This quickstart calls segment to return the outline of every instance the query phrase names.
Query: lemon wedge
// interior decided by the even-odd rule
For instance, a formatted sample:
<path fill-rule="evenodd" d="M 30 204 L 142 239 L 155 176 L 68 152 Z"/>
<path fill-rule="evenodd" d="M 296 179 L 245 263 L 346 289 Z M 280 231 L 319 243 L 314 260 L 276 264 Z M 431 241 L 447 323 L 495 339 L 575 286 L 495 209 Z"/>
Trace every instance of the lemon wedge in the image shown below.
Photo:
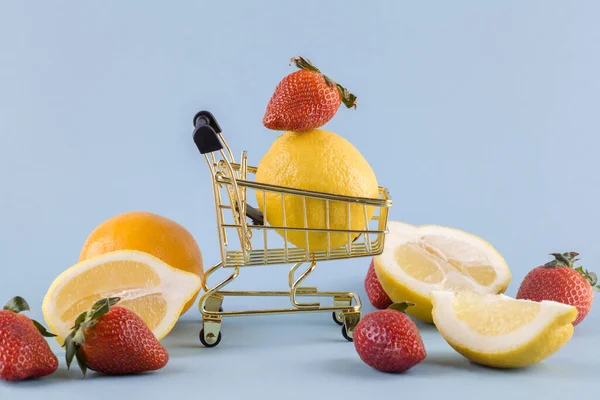
<path fill-rule="evenodd" d="M 433 320 L 438 330 L 451 347 L 468 359 L 479 364 L 499 368 L 519 368 L 540 362 L 555 353 L 569 341 L 573 334 L 574 329 L 572 323 L 577 317 L 577 309 L 572 306 L 552 301 L 537 302 L 526 300 L 517 300 L 502 294 L 481 294 L 465 291 L 454 292 L 448 291 L 433 291 L 431 295 L 433 306 Z"/>
<path fill-rule="evenodd" d="M 57 335 L 57 340 L 61 345 L 68 334 L 77 316 L 88 309 L 98 300 L 109 297 L 121 297 L 118 305 L 128 308 L 140 316 L 159 340 L 166 336 L 172 329 L 185 305 L 201 287 L 202 282 L 198 275 L 173 268 L 159 259 L 145 252 L 129 250 L 120 250 L 103 254 L 78 263 L 65 270 L 52 283 L 43 300 L 42 309 L 45 320 L 51 331 Z"/>
<path fill-rule="evenodd" d="M 503 293 L 510 283 L 511 273 L 503 257 L 488 243 L 482 239 L 469 233 L 453 228 L 435 225 L 416 226 L 390 220 L 384 246 L 382 253 L 374 258 L 375 271 L 384 290 L 393 302 L 407 301 L 417 304 L 406 312 L 426 322 L 433 322 L 431 314 L 432 306 L 429 293 L 434 290 L 468 290 L 480 293 Z"/>

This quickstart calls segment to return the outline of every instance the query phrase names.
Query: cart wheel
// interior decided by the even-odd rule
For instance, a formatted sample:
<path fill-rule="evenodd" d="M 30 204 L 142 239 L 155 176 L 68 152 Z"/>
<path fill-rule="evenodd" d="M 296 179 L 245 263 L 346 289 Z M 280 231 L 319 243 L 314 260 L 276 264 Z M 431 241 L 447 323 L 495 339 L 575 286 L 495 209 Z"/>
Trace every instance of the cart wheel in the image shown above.
<path fill-rule="evenodd" d="M 353 338 L 350 337 L 347 332 L 345 324 L 343 324 L 341 330 L 342 330 L 342 334 L 345 339 L 350 342 L 353 342 Z"/>
<path fill-rule="evenodd" d="M 208 348 L 214 347 L 218 345 L 220 343 L 222 336 L 220 331 L 215 342 L 211 344 L 207 342 L 206 341 L 204 337 L 204 329 L 201 329 L 199 335 L 200 340 L 203 345 L 204 346 Z"/>
<path fill-rule="evenodd" d="M 343 325 L 344 324 L 343 319 L 343 314 L 341 317 L 341 321 L 339 317 L 338 318 L 338 313 L 334 311 L 333 313 L 332 311 L 332 316 L 335 323 L 339 325 Z"/>

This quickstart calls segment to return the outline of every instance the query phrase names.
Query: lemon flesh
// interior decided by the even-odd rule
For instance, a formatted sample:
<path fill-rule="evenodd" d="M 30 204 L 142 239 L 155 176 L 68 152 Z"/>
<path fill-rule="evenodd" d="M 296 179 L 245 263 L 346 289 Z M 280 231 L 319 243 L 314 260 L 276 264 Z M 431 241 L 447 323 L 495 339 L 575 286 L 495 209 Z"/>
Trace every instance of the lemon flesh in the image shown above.
<path fill-rule="evenodd" d="M 379 189 L 376 177 L 369 164 L 357 149 L 346 139 L 332 132 L 319 129 L 299 133 L 286 132 L 277 138 L 257 166 L 256 181 L 261 183 L 302 190 L 364 198 L 379 198 Z M 320 199 L 287 194 L 283 195 L 277 192 L 256 190 L 257 204 L 269 224 L 275 227 L 289 227 L 301 230 L 276 230 L 291 244 L 311 251 L 322 251 L 328 248 L 335 249 L 347 244 L 361 233 L 330 233 L 319 231 L 309 232 L 308 237 L 301 229 L 305 228 L 347 230 L 364 230 L 375 213 L 375 207 L 336 201 L 328 201 Z"/>
<path fill-rule="evenodd" d="M 502 294 L 482 294 L 466 291 L 433 291 L 431 295 L 433 306 L 433 320 L 438 330 L 451 347 L 471 361 L 487 366 L 499 368 L 519 368 L 540 362 L 555 353 L 569 341 L 573 334 L 573 322 L 577 316 L 577 309 L 573 306 L 551 301 L 534 302 L 527 300 L 517 300 Z"/>
<path fill-rule="evenodd" d="M 433 322 L 431 314 L 432 306 L 429 293 L 434 290 L 468 290 L 480 293 L 503 293 L 510 283 L 511 273 L 504 259 L 489 243 L 469 233 L 448 227 L 433 225 L 415 226 L 396 221 L 389 221 L 383 252 L 374 258 L 375 270 L 384 290 L 393 302 L 407 301 L 415 303 L 415 307 L 409 307 L 406 312 L 426 322 Z"/>
<path fill-rule="evenodd" d="M 201 287 L 201 278 L 196 274 L 173 268 L 159 259 L 145 252 L 129 250 L 112 251 L 83 261 L 68 268 L 55 279 L 44 298 L 42 308 L 45 320 L 52 332 L 57 334 L 57 340 L 61 345 L 78 315 L 87 310 L 98 300 L 109 297 L 121 297 L 119 305 L 129 309 L 139 315 L 159 340 L 168 334 L 175 324 L 186 303 L 191 300 Z"/>

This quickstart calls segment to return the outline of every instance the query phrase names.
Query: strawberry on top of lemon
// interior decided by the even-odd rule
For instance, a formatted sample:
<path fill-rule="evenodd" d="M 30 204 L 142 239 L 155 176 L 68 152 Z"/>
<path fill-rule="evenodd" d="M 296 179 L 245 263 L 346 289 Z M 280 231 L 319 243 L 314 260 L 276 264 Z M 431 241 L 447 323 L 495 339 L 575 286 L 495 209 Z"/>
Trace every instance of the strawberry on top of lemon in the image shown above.
<path fill-rule="evenodd" d="M 283 131 L 307 131 L 321 127 L 333 118 L 342 103 L 348 108 L 356 108 L 356 96 L 324 74 L 308 60 L 301 57 L 295 57 L 290 60 L 301 70 L 289 74 L 282 79 L 277 86 L 267 106 L 263 119 L 263 125 L 269 129 Z"/>
<path fill-rule="evenodd" d="M 303 56 L 290 59 L 300 70 L 287 75 L 278 83 L 268 104 L 262 123 L 268 129 L 285 132 L 276 138 L 258 165 L 255 182 L 294 189 L 360 198 L 379 198 L 379 189 L 375 173 L 356 147 L 341 135 L 320 128 L 334 117 L 342 103 L 349 108 L 356 108 L 356 96 L 324 74 Z M 275 191 L 256 190 L 256 199 L 266 221 L 272 226 L 291 229 L 276 230 L 287 242 L 311 252 L 325 251 L 340 248 L 355 239 L 360 233 L 349 234 L 345 231 L 357 231 L 366 229 L 375 212 L 375 207 L 369 206 L 365 208 L 359 203 L 349 205 L 342 201 L 325 200 L 308 196 L 281 194 Z M 306 229 L 312 230 L 307 234 Z"/>

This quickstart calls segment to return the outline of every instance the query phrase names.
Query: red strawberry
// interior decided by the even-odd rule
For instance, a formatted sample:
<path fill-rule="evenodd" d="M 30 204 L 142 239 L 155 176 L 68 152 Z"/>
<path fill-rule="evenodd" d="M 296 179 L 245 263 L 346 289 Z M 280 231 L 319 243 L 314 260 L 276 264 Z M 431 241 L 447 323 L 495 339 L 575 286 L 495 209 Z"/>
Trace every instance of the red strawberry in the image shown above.
<path fill-rule="evenodd" d="M 550 300 L 574 306 L 578 309 L 578 316 L 573 323 L 574 327 L 585 318 L 591 307 L 593 300 L 593 290 L 600 290 L 600 285 L 597 285 L 597 278 L 595 273 L 589 272 L 580 266 L 575 269 L 574 264 L 579 259 L 575 258 L 580 254 L 574 252 L 562 253 L 551 253 L 556 259 L 533 269 L 526 275 L 518 291 L 516 298 L 537 301 Z"/>
<path fill-rule="evenodd" d="M 356 350 L 361 360 L 374 369 L 385 372 L 404 372 L 418 364 L 426 357 L 426 351 L 418 329 L 414 322 L 403 312 L 407 307 L 413 305 L 408 303 L 395 303 L 385 310 L 380 310 L 367 314 L 356 326 L 353 338 Z"/>
<path fill-rule="evenodd" d="M 34 378 L 40 378 L 54 373 L 58 367 L 58 360 L 51 350 L 44 336 L 51 337 L 56 335 L 50 333 L 39 323 L 19 313 L 30 309 L 26 301 L 22 298 L 17 296 L 10 300 L 0 312 L 0 379 L 8 381 L 17 381 Z"/>
<path fill-rule="evenodd" d="M 338 110 L 342 102 L 348 108 L 356 108 L 356 96 L 320 72 L 310 61 L 300 57 L 290 59 L 300 70 L 286 76 L 278 84 L 268 104 L 263 120 L 263 124 L 267 129 L 299 132 L 319 128 L 331 120 Z"/>
<path fill-rule="evenodd" d="M 384 290 L 376 274 L 374 267 L 374 260 L 372 260 L 365 279 L 364 284 L 367 296 L 369 300 L 374 307 L 378 309 L 384 309 L 388 307 L 392 304 L 391 300 Z"/>
<path fill-rule="evenodd" d="M 119 306 L 113 306 L 121 299 L 117 298 L 102 299 L 94 304 L 91 309 L 79 315 L 75 322 L 73 330 L 65 340 L 66 360 L 68 368 L 75 357 L 84 375 L 87 369 L 110 375 L 121 375 L 132 374 L 161 369 L 168 363 L 169 356 L 165 348 L 161 345 L 152 332 L 140 317 L 129 309 Z"/>

